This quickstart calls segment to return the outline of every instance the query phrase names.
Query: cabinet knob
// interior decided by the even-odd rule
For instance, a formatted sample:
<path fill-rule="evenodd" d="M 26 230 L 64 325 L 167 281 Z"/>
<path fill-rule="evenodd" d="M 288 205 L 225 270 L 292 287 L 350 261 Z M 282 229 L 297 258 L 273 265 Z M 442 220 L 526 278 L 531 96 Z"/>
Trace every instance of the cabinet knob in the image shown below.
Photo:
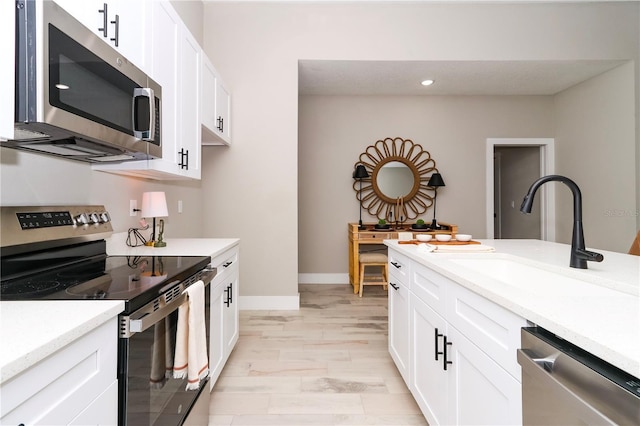
<path fill-rule="evenodd" d="M 110 40 L 114 43 L 115 47 L 119 47 L 119 15 L 115 14 L 115 20 L 110 23 L 114 25 L 115 37 L 111 38 Z"/>
<path fill-rule="evenodd" d="M 389 285 L 397 291 L 398 289 L 399 291 L 399 286 L 398 286 L 395 284 L 391 282 L 389 282 Z"/>
<path fill-rule="evenodd" d="M 391 262 L 392 265 L 398 269 L 400 269 L 402 265 L 399 264 L 395 262 Z"/>

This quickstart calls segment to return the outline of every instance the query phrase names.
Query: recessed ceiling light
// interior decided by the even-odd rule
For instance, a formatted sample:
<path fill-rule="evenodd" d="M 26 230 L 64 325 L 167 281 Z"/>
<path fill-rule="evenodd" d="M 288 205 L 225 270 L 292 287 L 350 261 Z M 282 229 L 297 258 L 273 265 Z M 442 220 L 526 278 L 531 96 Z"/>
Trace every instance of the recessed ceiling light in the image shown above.
<path fill-rule="evenodd" d="M 421 83 L 421 85 L 425 86 L 429 86 L 433 84 L 434 84 L 435 81 L 430 79 L 426 79 L 428 80 L 423 80 Z"/>
<path fill-rule="evenodd" d="M 64 84 L 59 83 L 55 85 L 55 87 L 61 90 L 66 90 L 70 88 L 69 86 Z"/>

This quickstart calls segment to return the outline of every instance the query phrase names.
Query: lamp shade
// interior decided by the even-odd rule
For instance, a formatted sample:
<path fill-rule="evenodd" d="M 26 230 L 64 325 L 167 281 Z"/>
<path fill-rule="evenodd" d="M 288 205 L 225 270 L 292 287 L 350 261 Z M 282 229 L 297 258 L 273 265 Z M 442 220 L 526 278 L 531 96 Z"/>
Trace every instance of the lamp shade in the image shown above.
<path fill-rule="evenodd" d="M 168 210 L 166 200 L 165 192 L 160 191 L 158 192 L 143 192 L 141 211 L 141 216 L 147 218 L 164 217 L 168 217 Z"/>
<path fill-rule="evenodd" d="M 368 172 L 363 164 L 358 164 L 355 169 L 353 176 L 354 179 L 359 179 L 368 178 L 369 176 Z"/>
<path fill-rule="evenodd" d="M 444 180 L 443 179 L 440 173 L 433 173 L 431 176 L 427 185 L 431 187 L 438 187 L 445 186 Z"/>

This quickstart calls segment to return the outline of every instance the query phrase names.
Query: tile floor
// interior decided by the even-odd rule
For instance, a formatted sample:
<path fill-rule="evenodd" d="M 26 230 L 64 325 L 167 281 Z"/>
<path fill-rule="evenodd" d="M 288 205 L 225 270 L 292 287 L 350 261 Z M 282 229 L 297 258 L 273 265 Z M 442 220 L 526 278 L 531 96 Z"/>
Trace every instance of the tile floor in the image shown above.
<path fill-rule="evenodd" d="M 354 294 L 351 285 L 299 285 L 301 307 L 299 311 L 240 311 L 240 339 L 212 392 L 209 426 L 232 425 L 324 425 L 428 425 L 398 372 L 388 352 L 387 333 L 387 295 L 381 286 L 365 286 L 363 299 Z"/>

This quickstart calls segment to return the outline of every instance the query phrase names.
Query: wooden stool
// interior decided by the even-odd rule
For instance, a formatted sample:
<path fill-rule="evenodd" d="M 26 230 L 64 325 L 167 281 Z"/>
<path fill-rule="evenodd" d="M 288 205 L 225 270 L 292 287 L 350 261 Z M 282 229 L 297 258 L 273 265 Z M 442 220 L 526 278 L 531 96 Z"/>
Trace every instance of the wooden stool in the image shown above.
<path fill-rule="evenodd" d="M 387 289 L 388 279 L 388 259 L 386 254 L 378 253 L 363 253 L 359 255 L 359 275 L 360 279 L 359 284 L 359 297 L 362 297 L 364 285 L 382 285 L 385 290 Z M 365 268 L 370 266 L 381 267 L 382 273 L 378 275 L 368 275 L 365 280 Z"/>

